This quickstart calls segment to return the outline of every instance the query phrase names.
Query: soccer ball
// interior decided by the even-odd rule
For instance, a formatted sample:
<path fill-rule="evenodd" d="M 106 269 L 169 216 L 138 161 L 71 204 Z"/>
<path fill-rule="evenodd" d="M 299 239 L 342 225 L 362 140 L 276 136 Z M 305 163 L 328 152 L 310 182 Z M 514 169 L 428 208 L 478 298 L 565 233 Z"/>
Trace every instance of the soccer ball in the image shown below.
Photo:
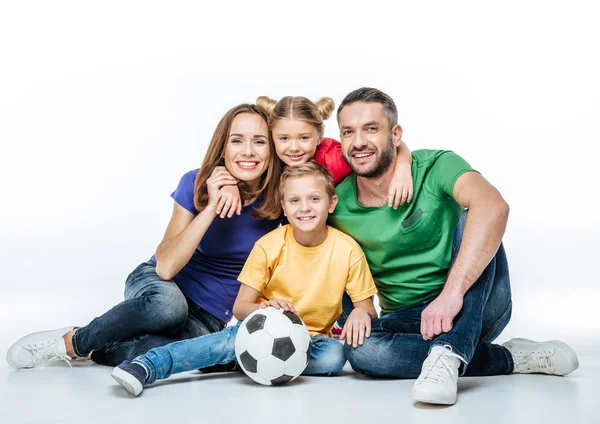
<path fill-rule="evenodd" d="M 238 330 L 235 342 L 235 350 L 237 361 L 245 373 L 256 382 L 265 385 L 275 385 L 284 384 L 298 377 L 307 366 L 311 350 L 311 337 L 306 327 L 300 318 L 294 313 L 270 307 L 252 312 L 243 322 Z"/>

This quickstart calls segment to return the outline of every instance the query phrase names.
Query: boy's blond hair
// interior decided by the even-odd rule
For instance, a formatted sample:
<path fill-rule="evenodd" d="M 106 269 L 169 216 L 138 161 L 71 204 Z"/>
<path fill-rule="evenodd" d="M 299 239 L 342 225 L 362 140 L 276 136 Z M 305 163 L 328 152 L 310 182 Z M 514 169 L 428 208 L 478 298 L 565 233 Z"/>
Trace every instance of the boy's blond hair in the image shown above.
<path fill-rule="evenodd" d="M 297 178 L 309 175 L 314 176 L 325 184 L 326 191 L 330 199 L 335 195 L 335 187 L 333 178 L 330 172 L 325 168 L 314 160 L 311 160 L 303 164 L 296 166 L 287 166 L 282 173 L 280 179 L 279 190 L 280 198 L 283 198 L 284 193 L 283 186 L 286 181 L 293 178 Z"/>

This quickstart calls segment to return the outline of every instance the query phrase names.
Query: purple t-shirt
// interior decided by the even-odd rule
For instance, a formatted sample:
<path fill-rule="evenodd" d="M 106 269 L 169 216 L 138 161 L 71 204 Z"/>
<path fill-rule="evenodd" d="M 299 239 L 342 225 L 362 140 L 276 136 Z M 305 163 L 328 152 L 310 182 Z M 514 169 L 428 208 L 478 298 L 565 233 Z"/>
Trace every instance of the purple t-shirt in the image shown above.
<path fill-rule="evenodd" d="M 257 240 L 280 225 L 280 220 L 269 220 L 256 218 L 251 215 L 255 207 L 261 204 L 258 198 L 254 203 L 243 208 L 240 216 L 235 214 L 230 218 L 221 219 L 218 215 L 209 227 L 189 261 L 184 267 L 173 279 L 183 293 L 195 303 L 216 317 L 226 322 L 232 318 L 232 308 L 239 290 L 240 284 L 237 279 L 250 252 Z M 171 195 L 176 202 L 195 216 L 199 213 L 194 206 L 194 182 L 199 170 L 188 171 L 182 178 L 177 188 Z M 151 259 L 156 262 L 155 255 Z"/>

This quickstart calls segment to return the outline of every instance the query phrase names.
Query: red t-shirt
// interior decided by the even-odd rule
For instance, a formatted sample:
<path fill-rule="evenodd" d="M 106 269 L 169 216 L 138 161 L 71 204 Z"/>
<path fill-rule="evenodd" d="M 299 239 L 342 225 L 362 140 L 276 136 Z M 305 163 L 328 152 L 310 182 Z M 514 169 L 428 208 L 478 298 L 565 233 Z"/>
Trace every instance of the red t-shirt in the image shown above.
<path fill-rule="evenodd" d="M 317 148 L 315 153 L 314 160 L 329 170 L 333 177 L 335 185 L 339 184 L 342 180 L 352 172 L 351 168 L 347 164 L 344 159 L 341 152 L 341 143 L 336 140 L 329 138 L 323 138 Z"/>

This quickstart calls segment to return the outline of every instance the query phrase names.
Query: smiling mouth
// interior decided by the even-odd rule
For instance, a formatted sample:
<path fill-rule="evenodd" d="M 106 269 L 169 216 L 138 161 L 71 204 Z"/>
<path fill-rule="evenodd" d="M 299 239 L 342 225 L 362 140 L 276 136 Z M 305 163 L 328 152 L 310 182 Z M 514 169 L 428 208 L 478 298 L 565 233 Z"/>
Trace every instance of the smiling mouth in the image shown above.
<path fill-rule="evenodd" d="M 301 217 L 296 218 L 301 221 L 307 221 L 311 220 L 315 218 L 314 216 L 305 216 Z"/>
<path fill-rule="evenodd" d="M 245 169 L 253 169 L 257 167 L 259 162 L 255 161 L 238 161 L 237 164 L 240 168 Z"/>
<path fill-rule="evenodd" d="M 352 157 L 356 159 L 362 159 L 367 158 L 375 154 L 375 152 L 357 152 L 352 154 Z"/>
<path fill-rule="evenodd" d="M 286 155 L 290 160 L 295 161 L 301 160 L 303 158 L 304 154 L 291 155 L 287 154 L 289 155 Z"/>

